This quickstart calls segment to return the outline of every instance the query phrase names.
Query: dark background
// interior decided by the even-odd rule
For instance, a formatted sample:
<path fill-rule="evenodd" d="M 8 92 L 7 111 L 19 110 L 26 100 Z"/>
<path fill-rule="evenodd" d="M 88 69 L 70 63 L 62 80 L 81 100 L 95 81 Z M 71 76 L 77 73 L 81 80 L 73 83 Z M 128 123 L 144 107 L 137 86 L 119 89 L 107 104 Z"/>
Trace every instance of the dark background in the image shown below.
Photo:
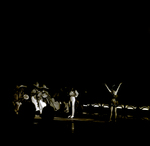
<path fill-rule="evenodd" d="M 51 12 L 45 11 L 41 14 L 37 12 L 19 11 L 14 10 L 13 13 L 9 12 L 4 23 L 4 33 L 3 38 L 4 48 L 2 64 L 4 68 L 2 71 L 6 86 L 11 90 L 16 84 L 22 84 L 31 85 L 37 81 L 41 84 L 46 84 L 49 88 L 54 89 L 64 86 L 75 86 L 77 89 L 82 91 L 87 89 L 90 97 L 91 98 L 96 101 L 100 97 L 105 97 L 108 93 L 103 84 L 107 83 L 110 87 L 114 84 L 118 85 L 121 82 L 123 82 L 119 92 L 121 99 L 128 99 L 128 102 L 135 103 L 141 101 L 147 104 L 150 97 L 146 95 L 149 93 L 149 51 L 148 53 L 149 43 L 150 29 L 147 23 L 148 17 L 139 13 L 131 13 L 127 14 L 124 10 L 124 13 L 115 12 L 99 11 L 76 13 L 77 11 L 70 13 L 70 11 L 63 12 L 57 12 L 55 11 Z"/>

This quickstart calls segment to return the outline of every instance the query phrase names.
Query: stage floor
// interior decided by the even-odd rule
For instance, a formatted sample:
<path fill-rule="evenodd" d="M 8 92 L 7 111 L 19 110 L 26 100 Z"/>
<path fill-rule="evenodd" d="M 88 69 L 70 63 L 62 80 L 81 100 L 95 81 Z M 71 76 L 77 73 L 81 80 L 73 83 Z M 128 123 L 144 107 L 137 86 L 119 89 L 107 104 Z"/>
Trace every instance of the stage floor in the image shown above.
<path fill-rule="evenodd" d="M 77 121 L 92 122 L 100 122 L 101 123 L 108 122 L 108 119 L 107 121 L 105 116 L 105 119 L 101 117 L 95 116 L 95 118 L 87 117 L 83 117 L 85 116 L 81 117 L 67 118 L 67 115 L 66 117 L 56 116 L 54 117 L 54 121 Z M 124 118 L 120 116 L 118 116 L 117 121 L 128 120 L 135 120 L 133 116 L 128 115 L 128 117 Z M 143 117 L 139 120 L 143 120 L 148 121 L 150 122 L 150 118 L 146 117 Z M 38 120 L 42 120 L 42 119 L 39 115 L 35 115 L 35 118 L 33 119 Z"/>
<path fill-rule="evenodd" d="M 51 125 L 50 122 L 46 128 L 47 129 L 51 129 L 49 130 L 53 132 L 51 133 L 60 134 L 76 134 L 83 135 L 81 134 L 88 135 L 97 135 L 97 131 L 103 138 L 103 134 L 111 136 L 112 130 L 114 135 L 115 134 L 119 136 L 119 134 L 126 134 L 123 132 L 128 131 L 128 135 L 136 134 L 140 133 L 139 132 L 143 134 L 146 133 L 147 130 L 150 130 L 150 121 L 148 120 L 141 120 L 139 121 L 135 119 L 118 119 L 117 122 L 110 122 L 107 120 L 103 120 L 91 118 L 88 118 L 76 117 L 72 119 L 63 117 L 54 117 L 53 124 L 52 122 L 53 127 L 49 126 Z M 41 121 L 42 121 L 41 117 L 37 117 L 39 116 L 35 117 L 35 122 L 34 124 L 38 126 L 40 122 Z"/>
<path fill-rule="evenodd" d="M 83 118 L 79 117 L 81 118 L 77 117 L 73 118 L 61 117 L 54 117 L 54 121 L 72 121 L 70 122 L 77 121 L 90 122 L 103 122 L 101 123 L 105 122 L 107 121 L 96 120 L 92 118 Z M 43 119 L 39 116 L 35 116 L 35 118 L 33 119 L 37 120 L 41 120 Z"/>

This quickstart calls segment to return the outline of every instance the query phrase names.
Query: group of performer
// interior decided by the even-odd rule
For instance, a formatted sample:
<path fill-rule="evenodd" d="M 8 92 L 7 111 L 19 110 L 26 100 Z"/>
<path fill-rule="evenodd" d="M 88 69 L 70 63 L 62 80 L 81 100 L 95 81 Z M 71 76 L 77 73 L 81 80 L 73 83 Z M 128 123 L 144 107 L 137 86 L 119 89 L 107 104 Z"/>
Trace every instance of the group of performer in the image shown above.
<path fill-rule="evenodd" d="M 42 114 L 42 109 L 48 105 L 52 107 L 56 111 L 57 109 L 54 98 L 52 98 L 48 91 L 49 88 L 44 84 L 40 87 L 38 82 L 37 81 L 34 85 L 33 83 L 33 88 L 31 91 L 30 95 L 24 93 L 25 89 L 26 88 L 28 87 L 24 85 L 16 86 L 13 103 L 15 107 L 15 111 L 18 115 L 19 108 L 23 103 L 24 102 L 28 101 L 32 102 L 35 106 L 36 112 L 36 114 Z M 120 87 L 122 83 L 120 83 L 115 91 L 115 85 L 113 85 L 111 89 L 109 88 L 107 84 L 104 84 L 108 90 L 111 94 L 112 95 L 110 107 L 110 121 L 112 120 L 113 112 L 114 110 L 115 112 L 115 121 L 117 117 L 117 111 L 118 99 L 117 101 L 118 96 L 118 92 Z M 69 93 L 70 99 L 67 105 L 67 108 L 71 107 L 71 115 L 68 116 L 68 118 L 74 118 L 75 112 L 75 105 L 76 99 L 79 95 L 79 92 L 74 88 L 73 87 Z"/>
<path fill-rule="evenodd" d="M 33 83 L 33 88 L 30 93 L 30 95 L 26 94 L 25 93 L 25 89 L 28 87 L 24 85 L 17 86 L 19 85 L 16 86 L 13 100 L 14 110 L 16 113 L 17 114 L 19 113 L 19 109 L 21 105 L 25 102 L 32 102 L 35 106 L 35 110 L 36 115 L 41 115 L 44 107 L 49 106 L 53 107 L 54 111 L 55 111 L 59 110 L 58 103 L 54 98 L 52 98 L 48 91 L 49 89 L 44 83 L 43 86 L 40 87 L 38 82 L 37 81 L 34 85 Z M 67 117 L 69 118 L 73 118 L 75 113 L 75 104 L 76 98 L 77 98 L 79 94 L 78 91 L 73 88 L 72 88 L 70 92 L 69 93 L 70 99 L 68 103 L 65 103 L 65 107 L 66 109 L 65 111 L 69 112 L 69 107 L 71 107 L 71 115 Z"/>

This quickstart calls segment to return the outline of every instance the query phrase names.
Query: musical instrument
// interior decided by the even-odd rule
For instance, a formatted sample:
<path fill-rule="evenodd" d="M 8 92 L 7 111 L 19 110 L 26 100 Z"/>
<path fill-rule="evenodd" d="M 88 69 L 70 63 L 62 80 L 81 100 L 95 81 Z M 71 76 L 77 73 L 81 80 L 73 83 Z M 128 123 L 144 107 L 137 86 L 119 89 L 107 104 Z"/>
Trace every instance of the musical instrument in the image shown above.
<path fill-rule="evenodd" d="M 26 101 L 27 100 L 29 99 L 29 96 L 26 94 L 24 94 L 23 97 Z"/>
<path fill-rule="evenodd" d="M 42 93 L 42 97 L 44 98 L 47 98 L 49 96 L 45 93 L 46 92 Z"/>

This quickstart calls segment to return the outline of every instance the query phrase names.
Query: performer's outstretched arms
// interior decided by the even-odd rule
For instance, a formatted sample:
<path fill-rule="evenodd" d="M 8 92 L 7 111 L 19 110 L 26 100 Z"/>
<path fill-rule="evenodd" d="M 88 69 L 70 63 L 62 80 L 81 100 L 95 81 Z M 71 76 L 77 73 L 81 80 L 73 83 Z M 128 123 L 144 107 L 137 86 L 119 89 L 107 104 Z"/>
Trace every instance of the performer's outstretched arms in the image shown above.
<path fill-rule="evenodd" d="M 122 83 L 123 82 L 121 82 L 118 87 L 116 91 L 114 92 L 117 94 Z"/>
<path fill-rule="evenodd" d="M 105 82 L 105 85 L 109 92 L 111 92 L 111 91 Z"/>

